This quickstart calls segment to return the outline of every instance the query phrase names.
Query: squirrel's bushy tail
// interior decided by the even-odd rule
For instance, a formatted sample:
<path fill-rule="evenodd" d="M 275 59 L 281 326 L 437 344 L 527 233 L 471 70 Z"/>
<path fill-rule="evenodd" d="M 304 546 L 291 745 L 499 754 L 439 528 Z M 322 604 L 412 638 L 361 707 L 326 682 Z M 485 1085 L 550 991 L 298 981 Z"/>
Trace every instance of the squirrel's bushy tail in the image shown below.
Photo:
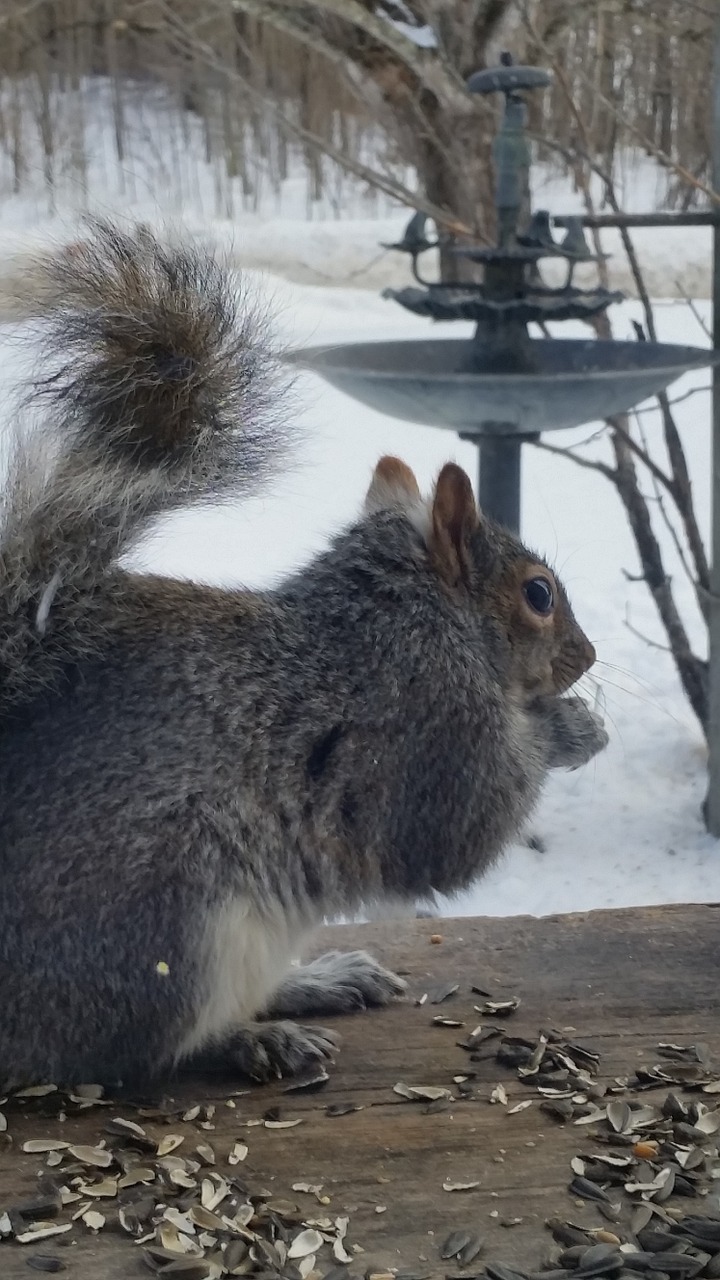
<path fill-rule="evenodd" d="M 212 255 L 196 248 L 163 246 L 144 227 L 128 233 L 98 220 L 86 240 L 59 255 L 47 269 L 49 311 L 43 323 L 45 367 L 31 394 L 42 415 L 39 438 L 17 446 L 0 504 L 0 711 L 37 693 L 68 662 L 97 651 L 99 619 L 96 600 L 119 557 L 142 537 L 156 517 L 175 509 L 251 491 L 269 472 L 289 441 L 281 416 L 283 379 L 262 318 L 236 293 L 231 276 Z"/>

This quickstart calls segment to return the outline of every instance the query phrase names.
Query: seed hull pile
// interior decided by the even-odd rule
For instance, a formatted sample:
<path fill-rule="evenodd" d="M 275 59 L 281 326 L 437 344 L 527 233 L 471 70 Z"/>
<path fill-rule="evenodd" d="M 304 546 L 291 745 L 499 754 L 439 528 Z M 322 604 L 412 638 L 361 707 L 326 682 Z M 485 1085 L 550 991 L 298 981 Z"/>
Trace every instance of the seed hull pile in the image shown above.
<path fill-rule="evenodd" d="M 418 1072 L 382 1083 L 376 1106 L 391 1107 L 401 1134 L 404 1112 L 438 1116 L 437 1125 L 450 1124 L 461 1108 L 479 1118 L 492 1107 L 494 1132 L 529 1108 L 546 1119 L 548 1185 L 561 1183 L 565 1161 L 567 1181 L 533 1255 L 508 1264 L 502 1257 L 503 1231 L 525 1221 L 523 1195 L 503 1213 L 488 1204 L 486 1170 L 494 1154 L 481 1146 L 470 1153 L 477 1175 L 429 1160 L 423 1174 L 435 1212 L 421 1252 L 402 1258 L 388 1233 L 387 1270 L 365 1264 L 362 1234 L 353 1226 L 353 1208 L 338 1207 L 319 1181 L 308 1181 L 303 1169 L 303 1114 L 292 1114 L 298 1094 L 322 1094 L 328 1074 L 286 1086 L 287 1102 L 261 1113 L 263 1092 L 231 1095 L 217 1104 L 121 1106 L 91 1084 L 67 1093 L 47 1084 L 0 1099 L 0 1150 L 12 1159 L 13 1146 L 38 1160 L 36 1192 L 24 1203 L 0 1203 L 0 1276 L 6 1256 L 15 1268 L 73 1275 L 73 1245 L 85 1238 L 111 1237 L 126 1244 L 127 1277 L 145 1274 L 199 1280 L 245 1275 L 252 1280 L 555 1280 L 644 1280 L 720 1280 L 720 1072 L 703 1044 L 660 1043 L 652 1065 L 639 1067 L 626 1077 L 600 1076 L 600 1056 L 571 1029 L 544 1029 L 531 1038 L 512 1034 L 519 998 L 498 998 L 475 986 L 468 1018 L 458 982 L 448 982 L 416 999 L 414 1013 L 430 1038 L 447 1046 L 447 1077 L 427 1084 L 414 1083 Z M 253 1166 L 254 1127 L 286 1131 L 288 1150 L 297 1149 L 297 1178 L 275 1191 L 263 1185 Z M 352 1116 L 363 1104 L 313 1096 L 310 1106 L 328 1121 L 328 1154 L 341 1167 Z M 72 1142 L 72 1121 L 85 1112 L 93 1113 L 92 1141 Z M 18 1118 L 32 1112 L 43 1121 L 25 1141 L 12 1141 Z M 385 1190 L 373 1213 L 381 1219 L 389 1207 L 402 1211 L 402 1190 Z M 577 1137 L 570 1160 L 552 1141 L 554 1123 Z M 443 1206 L 467 1207 L 467 1225 L 453 1213 L 451 1231 Z M 217 1119 L 232 1115 L 232 1139 Z"/>
<path fill-rule="evenodd" d="M 487 1257 L 484 1239 L 472 1231 L 453 1231 L 442 1244 L 439 1257 L 459 1263 L 459 1271 L 446 1273 L 449 1280 L 569 1280 L 573 1272 L 579 1280 L 608 1277 L 612 1280 L 689 1280 L 698 1277 L 720 1280 L 720 1072 L 705 1045 L 664 1043 L 657 1045 L 657 1063 L 604 1083 L 599 1080 L 600 1056 L 557 1030 L 540 1031 L 535 1041 L 506 1034 L 502 1026 L 481 1022 L 459 1043 L 473 1067 L 453 1080 L 471 1097 L 481 1071 L 474 1065 L 494 1059 L 495 1065 L 514 1071 L 519 1080 L 536 1094 L 512 1106 L 503 1082 L 492 1087 L 488 1101 L 503 1108 L 508 1117 L 534 1105 L 557 1124 L 577 1129 L 578 1149 L 570 1161 L 567 1188 L 570 1206 L 595 1213 L 598 1225 L 574 1222 L 572 1212 L 546 1220 L 551 1246 L 523 1267 Z M 475 1013 L 508 1016 L 520 1003 L 486 1001 Z M 523 1220 L 519 1217 L 504 1220 L 501 1225 L 514 1226 Z M 558 1173 L 552 1169 L 548 1180 L 555 1181 Z"/>
<path fill-rule="evenodd" d="M 239 1139 L 222 1159 L 212 1143 L 216 1105 L 196 1105 L 182 1112 L 153 1107 L 133 1107 L 134 1119 L 121 1114 L 99 1086 L 86 1086 L 66 1095 L 53 1086 L 37 1086 L 1 1100 L 8 1113 L 0 1112 L 0 1133 L 5 1151 L 12 1147 L 9 1116 L 24 1104 L 41 1106 L 44 1120 L 54 1116 L 56 1136 L 25 1140 L 21 1151 L 44 1160 L 37 1178 L 37 1195 L 23 1203 L 0 1207 L 0 1276 L 4 1247 L 32 1247 L 25 1260 L 30 1268 L 50 1273 L 72 1272 L 72 1251 L 66 1247 L 81 1233 L 122 1235 L 135 1250 L 129 1259 L 128 1276 L 152 1271 L 163 1277 L 181 1277 L 185 1280 L 218 1280 L 224 1276 L 251 1276 L 258 1280 L 313 1280 L 338 1267 L 345 1278 L 354 1255 L 348 1236 L 349 1218 L 332 1212 L 321 1185 L 299 1181 L 292 1186 L 297 1198 L 284 1198 L 242 1176 L 250 1145 Z M 63 1124 L 91 1106 L 99 1110 L 96 1145 L 78 1145 L 62 1137 Z M 245 1120 L 245 1125 L 294 1131 L 303 1117 L 287 1118 L 276 1106 L 262 1118 Z M 236 1111 L 238 1105 L 231 1096 L 224 1105 Z"/>

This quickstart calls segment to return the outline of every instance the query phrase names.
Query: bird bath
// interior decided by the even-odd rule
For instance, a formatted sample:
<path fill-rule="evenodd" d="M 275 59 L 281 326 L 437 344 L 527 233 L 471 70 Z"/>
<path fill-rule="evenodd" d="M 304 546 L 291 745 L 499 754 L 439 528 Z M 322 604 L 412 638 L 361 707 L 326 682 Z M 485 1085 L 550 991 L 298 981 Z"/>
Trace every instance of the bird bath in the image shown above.
<path fill-rule="evenodd" d="M 296 355 L 295 362 L 320 374 L 325 380 L 354 399 L 392 417 L 424 425 L 447 428 L 480 445 L 480 502 L 482 509 L 516 531 L 519 527 L 520 457 L 521 445 L 547 431 L 572 427 L 623 412 L 660 391 L 685 372 L 707 366 L 713 353 L 688 347 L 652 343 L 542 339 L 532 342 L 534 372 L 476 373 L 467 367 L 473 340 L 438 339 L 363 343 L 311 348 Z"/>
<path fill-rule="evenodd" d="M 525 132 L 526 109 L 520 92 L 547 85 L 550 76 L 539 68 L 514 66 L 505 54 L 501 68 L 477 73 L 467 82 L 470 92 L 506 94 L 503 123 L 494 144 L 498 245 L 492 248 L 459 248 L 455 252 L 484 266 L 482 283 L 429 282 L 418 273 L 418 257 L 438 243 L 426 239 L 426 217 L 414 214 L 400 242 L 390 247 L 409 254 L 417 285 L 384 293 L 413 313 L 437 320 L 473 319 L 476 333 L 469 339 L 425 339 L 331 345 L 292 352 L 290 359 L 298 366 L 313 371 L 352 398 L 394 418 L 452 430 L 480 447 L 479 498 L 484 511 L 517 533 L 520 521 L 520 465 L 522 444 L 545 432 L 570 428 L 623 413 L 663 390 L 683 374 L 716 363 L 720 357 L 710 350 L 643 341 L 587 340 L 530 337 L 527 324 L 586 319 L 599 315 L 623 296 L 600 287 L 584 290 L 572 285 L 576 263 L 596 260 L 587 244 L 580 218 L 565 218 L 566 236 L 556 243 L 546 211 L 533 213 L 522 235 L 518 227 L 528 185 L 530 154 Z M 542 284 L 537 263 L 551 256 L 567 263 L 567 279 L 559 289 Z"/>

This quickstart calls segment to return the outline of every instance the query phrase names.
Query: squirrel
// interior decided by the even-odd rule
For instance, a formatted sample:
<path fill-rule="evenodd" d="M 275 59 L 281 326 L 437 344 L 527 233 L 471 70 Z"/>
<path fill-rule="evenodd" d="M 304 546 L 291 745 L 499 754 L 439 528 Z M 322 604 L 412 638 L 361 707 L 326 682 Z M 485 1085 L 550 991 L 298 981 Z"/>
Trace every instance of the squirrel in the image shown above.
<path fill-rule="evenodd" d="M 121 561 L 165 512 L 249 494 L 281 464 L 292 444 L 277 356 L 265 321 L 234 288 L 232 273 L 211 253 L 98 221 L 71 255 L 59 255 L 52 266 L 45 369 L 36 386 L 39 430 L 16 443 L 0 519 L 0 1050 L 2 1089 L 39 1082 L 141 1084 L 189 1063 L 262 1079 L 314 1069 L 338 1047 L 333 1030 L 302 1021 L 393 1002 L 406 985 L 365 952 L 331 952 L 303 966 L 297 956 L 322 920 L 389 900 L 416 901 L 465 888 L 492 864 L 531 812 L 549 770 L 588 762 L 609 740 L 601 721 L 570 689 L 596 658 L 558 579 L 546 563 L 478 510 L 469 478 L 456 463 L 444 465 L 428 499 L 405 462 L 385 456 L 375 468 L 361 515 L 309 564 L 269 591 L 230 590 L 127 571 Z"/>

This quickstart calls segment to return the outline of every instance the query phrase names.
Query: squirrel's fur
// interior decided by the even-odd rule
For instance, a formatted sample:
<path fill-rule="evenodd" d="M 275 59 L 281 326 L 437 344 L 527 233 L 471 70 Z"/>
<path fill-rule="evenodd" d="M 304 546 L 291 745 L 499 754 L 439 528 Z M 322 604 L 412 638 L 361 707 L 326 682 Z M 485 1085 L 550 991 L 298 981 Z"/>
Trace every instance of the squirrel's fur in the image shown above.
<path fill-rule="evenodd" d="M 38 388 L 45 422 L 41 449 L 21 447 L 13 464 L 0 530 L 0 935 L 0 1084 L 134 1080 L 207 1056 L 257 1077 L 300 1069 L 333 1051 L 331 1033 L 275 1019 L 338 1012 L 392 999 L 403 984 L 363 953 L 332 954 L 301 968 L 288 967 L 309 931 L 327 915 L 391 898 L 416 899 L 465 887 L 488 866 L 527 818 L 549 768 L 584 763 L 606 744 L 603 727 L 578 698 L 560 698 L 595 659 L 552 572 L 515 538 L 478 514 L 465 473 L 448 464 L 426 502 L 405 464 L 384 458 L 376 470 L 363 515 L 325 553 L 274 591 L 251 593 L 127 573 L 117 561 L 164 511 L 245 491 L 267 474 L 287 439 L 275 399 L 276 371 L 268 346 L 217 263 L 198 251 L 164 249 L 144 230 L 130 236 L 101 224 L 90 240 L 55 265 L 52 338 L 61 354 Z M 549 590 L 552 609 L 533 608 Z"/>

